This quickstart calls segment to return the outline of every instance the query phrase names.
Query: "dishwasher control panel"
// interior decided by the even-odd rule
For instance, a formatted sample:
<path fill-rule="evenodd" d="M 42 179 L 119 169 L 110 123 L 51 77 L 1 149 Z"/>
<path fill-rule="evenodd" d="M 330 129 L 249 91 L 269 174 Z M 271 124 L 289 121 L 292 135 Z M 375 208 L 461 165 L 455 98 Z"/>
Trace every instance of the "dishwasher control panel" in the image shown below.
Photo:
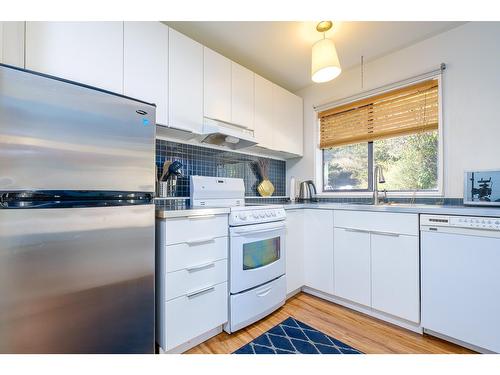
<path fill-rule="evenodd" d="M 486 217 L 458 216 L 436 215 L 421 215 L 420 224 L 424 226 L 444 226 L 448 227 L 469 228 L 500 231 L 500 218 Z"/>

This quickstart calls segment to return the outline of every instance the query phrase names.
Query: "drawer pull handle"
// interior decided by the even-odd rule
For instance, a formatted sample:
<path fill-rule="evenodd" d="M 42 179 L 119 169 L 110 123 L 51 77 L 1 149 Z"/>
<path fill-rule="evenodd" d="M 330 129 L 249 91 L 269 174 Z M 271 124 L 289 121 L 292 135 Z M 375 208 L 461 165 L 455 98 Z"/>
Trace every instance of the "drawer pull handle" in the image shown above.
<path fill-rule="evenodd" d="M 258 297 L 263 297 L 269 294 L 272 289 L 272 287 L 270 287 L 264 290 L 259 291 L 257 294 Z"/>
<path fill-rule="evenodd" d="M 205 263 L 200 265 L 194 266 L 187 268 L 187 271 L 190 272 L 198 271 L 203 269 L 210 268 L 214 267 L 215 266 L 215 262 L 208 262 L 210 263 Z"/>
<path fill-rule="evenodd" d="M 215 214 L 209 214 L 205 215 L 198 215 L 188 216 L 188 219 L 191 220 L 206 219 L 215 217 Z"/>
<path fill-rule="evenodd" d="M 195 240 L 185 242 L 189 246 L 197 245 L 210 242 L 212 242 L 216 239 L 213 237 L 209 237 L 211 238 L 203 238 Z"/>
<path fill-rule="evenodd" d="M 199 296 L 212 291 L 215 290 L 215 286 L 210 286 L 212 287 L 207 287 L 187 294 L 187 298 L 191 299 L 192 298 Z"/>

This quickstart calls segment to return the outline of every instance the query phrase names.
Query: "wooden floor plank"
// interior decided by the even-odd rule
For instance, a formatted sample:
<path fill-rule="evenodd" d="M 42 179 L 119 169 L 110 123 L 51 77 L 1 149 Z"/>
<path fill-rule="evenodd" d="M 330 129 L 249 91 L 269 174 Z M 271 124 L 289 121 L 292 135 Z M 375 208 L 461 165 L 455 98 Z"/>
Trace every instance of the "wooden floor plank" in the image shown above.
<path fill-rule="evenodd" d="M 230 335 L 224 332 L 193 348 L 186 353 L 193 354 L 228 354 L 233 352 L 276 325 L 291 316 L 367 354 L 399 353 L 412 354 L 419 354 L 474 353 L 467 349 L 428 335 L 421 335 L 371 317 L 305 293 L 300 293 L 287 301 L 285 305 L 267 317 L 237 332 Z"/>

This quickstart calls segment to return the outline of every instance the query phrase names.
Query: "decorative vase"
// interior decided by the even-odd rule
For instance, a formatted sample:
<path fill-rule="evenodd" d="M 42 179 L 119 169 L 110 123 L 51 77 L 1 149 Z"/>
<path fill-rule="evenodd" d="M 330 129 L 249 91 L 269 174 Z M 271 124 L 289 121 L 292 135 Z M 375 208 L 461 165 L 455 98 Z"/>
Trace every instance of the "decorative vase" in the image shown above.
<path fill-rule="evenodd" d="M 272 195 L 273 194 L 275 189 L 273 185 L 269 179 L 263 179 L 258 186 L 257 189 L 260 195 L 264 197 L 268 197 Z"/>

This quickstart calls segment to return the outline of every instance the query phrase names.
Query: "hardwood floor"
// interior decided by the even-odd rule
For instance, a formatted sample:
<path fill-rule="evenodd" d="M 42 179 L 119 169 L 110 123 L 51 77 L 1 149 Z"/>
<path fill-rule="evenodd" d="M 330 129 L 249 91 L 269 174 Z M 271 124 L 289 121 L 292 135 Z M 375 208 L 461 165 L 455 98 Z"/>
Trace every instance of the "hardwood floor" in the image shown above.
<path fill-rule="evenodd" d="M 228 354 L 233 352 L 290 316 L 299 320 L 367 354 L 395 353 L 417 354 L 474 353 L 467 349 L 431 336 L 417 334 L 363 314 L 304 293 L 300 293 L 287 301 L 284 306 L 272 314 L 260 321 L 231 335 L 224 332 L 201 344 L 191 349 L 186 353 L 199 354 Z"/>

